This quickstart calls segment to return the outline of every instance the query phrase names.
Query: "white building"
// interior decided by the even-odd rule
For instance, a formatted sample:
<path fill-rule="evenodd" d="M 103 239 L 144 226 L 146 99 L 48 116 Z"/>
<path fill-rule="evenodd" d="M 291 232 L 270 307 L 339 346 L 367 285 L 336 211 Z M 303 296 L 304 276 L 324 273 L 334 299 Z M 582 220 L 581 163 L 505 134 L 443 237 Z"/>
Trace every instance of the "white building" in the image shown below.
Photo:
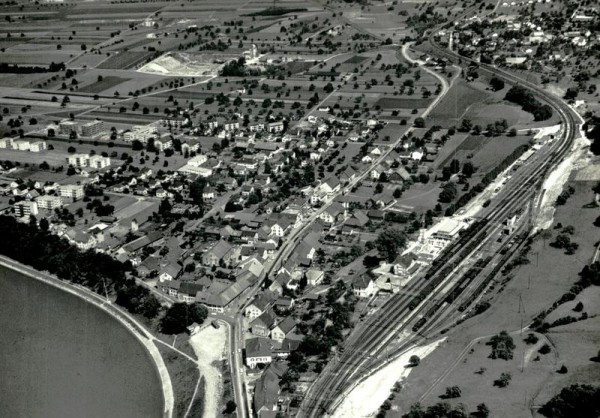
<path fill-rule="evenodd" d="M 62 200 L 60 196 L 48 195 L 42 195 L 44 196 L 39 196 L 36 200 L 39 209 L 53 210 L 62 206 L 63 204 Z"/>
<path fill-rule="evenodd" d="M 34 216 L 38 215 L 38 207 L 36 201 L 22 201 L 15 204 L 14 207 L 16 216 L 23 217 L 32 215 Z"/>
<path fill-rule="evenodd" d="M 84 189 L 82 185 L 77 185 L 69 184 L 67 185 L 61 185 L 59 188 L 59 193 L 61 197 L 72 198 L 70 199 L 77 200 L 83 198 L 84 194 Z"/>

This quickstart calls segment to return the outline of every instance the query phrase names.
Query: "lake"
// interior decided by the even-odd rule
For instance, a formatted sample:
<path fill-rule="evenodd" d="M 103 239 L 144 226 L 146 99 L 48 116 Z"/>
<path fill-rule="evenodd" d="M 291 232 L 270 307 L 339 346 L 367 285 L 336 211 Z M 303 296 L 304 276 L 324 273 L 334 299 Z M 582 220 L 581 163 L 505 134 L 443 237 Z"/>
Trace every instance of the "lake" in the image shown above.
<path fill-rule="evenodd" d="M 52 417 L 111 418 L 162 417 L 163 399 L 159 377 L 152 361 L 145 349 L 128 330 L 102 310 L 73 295 L 39 281 L 0 266 L 0 415 L 8 417 Z"/>

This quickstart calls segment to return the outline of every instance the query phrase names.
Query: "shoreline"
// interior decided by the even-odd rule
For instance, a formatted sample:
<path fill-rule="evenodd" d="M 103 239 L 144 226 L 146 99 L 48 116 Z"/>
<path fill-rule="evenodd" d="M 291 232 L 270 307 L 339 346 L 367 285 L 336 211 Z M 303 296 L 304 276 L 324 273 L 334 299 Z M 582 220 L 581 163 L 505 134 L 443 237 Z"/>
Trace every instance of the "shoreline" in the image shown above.
<path fill-rule="evenodd" d="M 163 417 L 172 418 L 174 407 L 174 395 L 169 373 L 163 359 L 153 341 L 154 336 L 126 312 L 122 311 L 111 303 L 87 288 L 66 282 L 44 271 L 39 271 L 0 254 L 0 266 L 16 272 L 77 297 L 99 309 L 117 321 L 120 325 L 125 327 L 146 350 L 158 376 L 163 396 Z"/>

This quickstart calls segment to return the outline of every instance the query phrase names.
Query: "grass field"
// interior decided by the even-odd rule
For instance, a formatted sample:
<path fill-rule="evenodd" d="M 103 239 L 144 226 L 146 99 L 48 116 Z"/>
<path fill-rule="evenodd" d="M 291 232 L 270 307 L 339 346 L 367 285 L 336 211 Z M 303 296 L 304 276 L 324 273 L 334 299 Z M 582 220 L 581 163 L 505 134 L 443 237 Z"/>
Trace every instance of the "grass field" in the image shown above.
<path fill-rule="evenodd" d="M 450 89 L 446 95 L 430 114 L 427 120 L 428 125 L 439 125 L 445 128 L 457 125 L 469 108 L 475 104 L 483 101 L 488 97 L 488 93 L 475 88 L 462 80 L 458 80 Z"/>

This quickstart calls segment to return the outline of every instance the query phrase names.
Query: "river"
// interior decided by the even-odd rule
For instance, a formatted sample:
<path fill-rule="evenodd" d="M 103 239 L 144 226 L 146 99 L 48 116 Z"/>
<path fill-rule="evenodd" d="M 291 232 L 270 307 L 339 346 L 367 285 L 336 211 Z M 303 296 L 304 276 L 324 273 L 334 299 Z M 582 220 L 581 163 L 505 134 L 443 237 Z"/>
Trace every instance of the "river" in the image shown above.
<path fill-rule="evenodd" d="M 163 399 L 159 378 L 151 359 L 145 349 L 130 332 L 105 312 L 75 296 L 44 283 L 0 266 L 0 415 L 8 417 L 47 418 L 61 417 L 102 418 L 145 418 L 162 417 Z"/>

